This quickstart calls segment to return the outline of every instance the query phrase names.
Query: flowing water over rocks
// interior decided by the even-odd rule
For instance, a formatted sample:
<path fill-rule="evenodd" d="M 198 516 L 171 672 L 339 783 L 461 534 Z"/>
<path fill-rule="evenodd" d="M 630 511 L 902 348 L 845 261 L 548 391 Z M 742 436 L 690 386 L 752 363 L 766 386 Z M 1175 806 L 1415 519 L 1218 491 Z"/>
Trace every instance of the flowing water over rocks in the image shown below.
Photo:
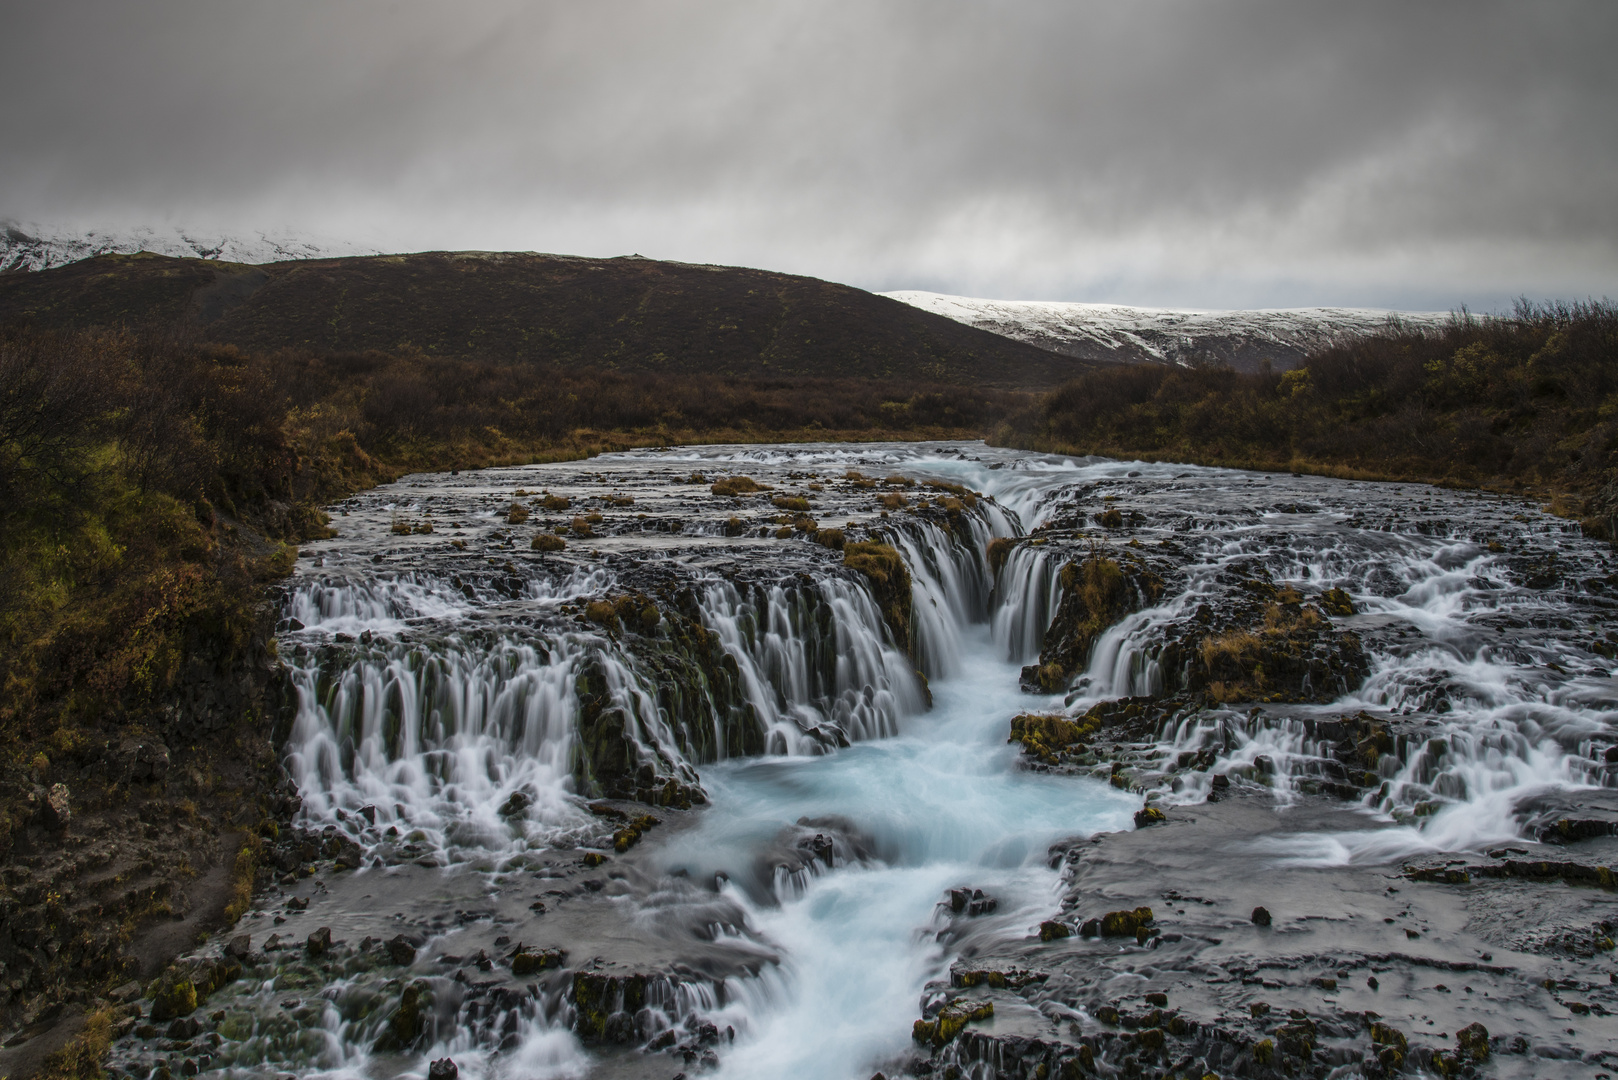
<path fill-rule="evenodd" d="M 335 539 L 309 544 L 279 599 L 289 705 L 277 735 L 291 784 L 289 821 L 268 824 L 258 901 L 233 934 L 201 949 L 120 1010 L 113 1066 L 122 1075 L 533 1077 L 896 1077 L 1602 1075 L 1618 1063 L 1618 966 L 1612 959 L 1618 816 L 1617 570 L 1610 550 L 1536 509 L 1492 495 L 1234 471 L 1059 458 L 956 444 L 711 447 L 611 455 L 584 462 L 407 478 L 334 507 Z"/>

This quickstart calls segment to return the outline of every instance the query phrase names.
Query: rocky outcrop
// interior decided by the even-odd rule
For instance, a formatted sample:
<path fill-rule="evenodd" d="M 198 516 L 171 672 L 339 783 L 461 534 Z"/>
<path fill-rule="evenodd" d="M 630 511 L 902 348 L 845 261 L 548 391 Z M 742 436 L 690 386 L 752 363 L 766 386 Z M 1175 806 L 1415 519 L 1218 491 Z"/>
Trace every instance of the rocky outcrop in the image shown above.
<path fill-rule="evenodd" d="M 911 630 L 912 612 L 912 584 L 910 575 L 898 551 L 890 545 L 873 541 L 844 544 L 843 551 L 844 565 L 864 576 L 895 642 L 902 651 L 909 653 L 913 647 Z"/>
<path fill-rule="evenodd" d="M 1157 602 L 1164 592 L 1164 580 L 1134 552 L 1122 548 L 1105 554 L 1094 548 L 1085 559 L 1068 563 L 1060 573 L 1061 599 L 1047 631 L 1038 664 L 1024 669 L 1022 679 L 1025 688 L 1054 692 L 1064 689 L 1075 674 L 1085 670 L 1097 638 L 1126 615 Z"/>
<path fill-rule="evenodd" d="M 271 646 L 271 622 L 266 614 L 240 654 L 219 641 L 191 641 L 172 692 L 139 712 L 110 710 L 93 723 L 63 724 L 48 752 L 0 770 L 4 790 L 22 796 L 0 806 L 0 1031 L 69 1001 L 90 1001 L 129 979 L 150 978 L 180 946 L 147 946 L 148 932 L 184 925 L 192 934 L 217 927 L 233 886 L 231 873 L 243 835 L 284 809 L 285 794 L 268 735 L 280 707 L 282 686 Z"/>

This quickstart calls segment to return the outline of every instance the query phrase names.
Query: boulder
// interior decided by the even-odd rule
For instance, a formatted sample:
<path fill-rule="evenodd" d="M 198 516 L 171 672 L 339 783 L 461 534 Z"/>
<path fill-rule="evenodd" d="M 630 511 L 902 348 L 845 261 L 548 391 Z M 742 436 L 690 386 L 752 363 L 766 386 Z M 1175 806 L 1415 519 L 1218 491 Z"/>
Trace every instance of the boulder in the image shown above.
<path fill-rule="evenodd" d="M 428 1015 L 434 1002 L 430 984 L 423 980 L 415 980 L 403 988 L 400 1001 L 375 1045 L 377 1052 L 397 1052 L 405 1050 L 414 1045 L 427 1028 Z"/>
<path fill-rule="evenodd" d="M 549 969 L 562 967 L 566 961 L 566 951 L 558 948 L 539 950 L 527 950 L 520 944 L 510 958 L 511 971 L 514 976 L 523 977 Z"/>
<path fill-rule="evenodd" d="M 391 963 L 401 966 L 407 966 L 413 963 L 416 957 L 416 947 L 401 933 L 388 941 L 386 947 L 387 953 Z"/>
<path fill-rule="evenodd" d="M 992 1001 L 958 999 L 945 1005 L 932 1020 L 920 1019 L 913 1024 L 912 1037 L 918 1043 L 930 1043 L 936 1050 L 953 1040 L 968 1023 L 974 1020 L 993 1018 L 994 1008 Z"/>

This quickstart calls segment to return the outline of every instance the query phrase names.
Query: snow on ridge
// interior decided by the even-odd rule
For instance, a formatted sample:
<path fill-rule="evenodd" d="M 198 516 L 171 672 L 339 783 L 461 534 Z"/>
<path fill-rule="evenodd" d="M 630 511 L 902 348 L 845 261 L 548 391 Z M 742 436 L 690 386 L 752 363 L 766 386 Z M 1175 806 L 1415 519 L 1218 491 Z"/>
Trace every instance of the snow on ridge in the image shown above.
<path fill-rule="evenodd" d="M 256 231 L 234 237 L 180 227 L 73 230 L 4 220 L 0 222 L 0 272 L 44 270 L 104 254 L 131 254 L 143 251 L 167 256 L 255 264 L 290 260 L 376 254 L 378 250 L 344 242 L 316 241 L 283 231 Z"/>
<path fill-rule="evenodd" d="M 988 300 L 917 291 L 894 291 L 882 295 L 981 329 L 1064 354 L 1091 360 L 1185 364 L 1198 357 L 1213 359 L 1243 370 L 1255 370 L 1267 359 L 1278 369 L 1292 367 L 1309 351 L 1344 336 L 1381 330 L 1392 320 L 1416 328 L 1436 328 L 1450 321 L 1449 312 L 1402 312 L 1383 309 L 1335 307 L 1235 310 L 1169 309 L 1093 303 Z"/>

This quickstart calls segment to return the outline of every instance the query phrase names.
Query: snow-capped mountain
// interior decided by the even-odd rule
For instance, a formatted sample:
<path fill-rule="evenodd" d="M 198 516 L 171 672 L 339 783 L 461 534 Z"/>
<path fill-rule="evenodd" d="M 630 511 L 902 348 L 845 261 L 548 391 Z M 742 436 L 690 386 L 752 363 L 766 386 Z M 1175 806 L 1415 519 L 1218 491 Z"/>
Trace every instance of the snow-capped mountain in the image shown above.
<path fill-rule="evenodd" d="M 315 241 L 285 233 L 261 231 L 233 237 L 175 227 L 79 231 L 0 220 L 0 272 L 42 270 L 102 254 L 146 252 L 171 256 L 256 264 L 287 260 L 377 254 L 377 250 L 347 243 Z"/>
<path fill-rule="evenodd" d="M 1399 312 L 1381 309 L 1327 307 L 1222 311 L 1164 309 L 1101 304 L 974 299 L 919 291 L 898 291 L 881 294 L 963 323 L 1073 357 L 1107 362 L 1185 364 L 1201 359 L 1229 365 L 1239 370 L 1257 370 L 1268 359 L 1277 371 L 1295 366 L 1307 352 L 1340 337 L 1383 329 L 1391 319 L 1419 329 L 1440 327 L 1452 317 L 1447 312 Z"/>

